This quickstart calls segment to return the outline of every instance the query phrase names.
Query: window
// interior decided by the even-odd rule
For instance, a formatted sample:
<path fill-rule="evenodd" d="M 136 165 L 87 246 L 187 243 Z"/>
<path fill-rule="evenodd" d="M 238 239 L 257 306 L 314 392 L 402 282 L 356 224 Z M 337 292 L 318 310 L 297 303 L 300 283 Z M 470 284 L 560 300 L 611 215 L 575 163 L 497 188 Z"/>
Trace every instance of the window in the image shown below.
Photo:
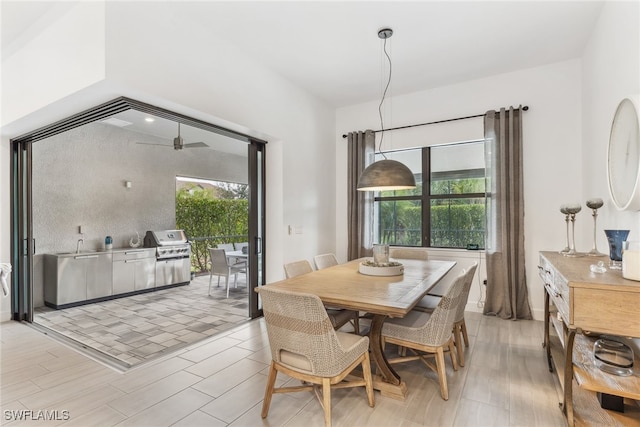
<path fill-rule="evenodd" d="M 417 185 L 414 190 L 384 191 L 377 194 L 374 200 L 374 241 L 391 245 L 454 248 L 465 248 L 469 244 L 476 244 L 480 248 L 484 248 L 485 224 L 485 182 L 484 141 L 470 142 L 419 148 L 385 153 L 387 158 L 402 162 L 413 171 Z M 382 159 L 382 154 L 376 154 L 376 160 Z"/>

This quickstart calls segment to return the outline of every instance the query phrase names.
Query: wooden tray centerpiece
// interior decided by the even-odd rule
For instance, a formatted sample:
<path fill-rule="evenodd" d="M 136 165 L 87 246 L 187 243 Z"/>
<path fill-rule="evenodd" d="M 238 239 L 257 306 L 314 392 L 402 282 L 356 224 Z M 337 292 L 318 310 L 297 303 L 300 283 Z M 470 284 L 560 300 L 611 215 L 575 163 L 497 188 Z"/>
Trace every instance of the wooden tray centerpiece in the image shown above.
<path fill-rule="evenodd" d="M 392 261 L 379 263 L 376 263 L 372 260 L 367 260 L 359 263 L 359 273 L 361 274 L 373 276 L 393 276 L 402 275 L 404 272 L 404 267 L 401 263 Z"/>

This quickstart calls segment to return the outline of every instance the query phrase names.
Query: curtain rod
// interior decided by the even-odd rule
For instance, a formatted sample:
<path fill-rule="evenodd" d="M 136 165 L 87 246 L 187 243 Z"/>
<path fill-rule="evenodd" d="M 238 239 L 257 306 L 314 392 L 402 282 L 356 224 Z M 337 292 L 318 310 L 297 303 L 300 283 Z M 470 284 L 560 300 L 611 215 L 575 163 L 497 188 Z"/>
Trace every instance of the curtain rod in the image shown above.
<path fill-rule="evenodd" d="M 480 117 L 483 117 L 486 113 L 484 114 L 479 114 L 475 115 L 443 120 L 425 123 L 409 125 L 397 127 L 386 129 L 383 131 L 388 131 L 397 130 L 415 127 L 429 125 L 442 123 L 461 120 Z M 524 106 L 521 109 L 526 112 L 529 108 L 528 106 Z M 383 130 L 375 130 L 374 133 L 381 132 Z M 342 137 L 347 138 L 348 134 L 343 134 Z"/>

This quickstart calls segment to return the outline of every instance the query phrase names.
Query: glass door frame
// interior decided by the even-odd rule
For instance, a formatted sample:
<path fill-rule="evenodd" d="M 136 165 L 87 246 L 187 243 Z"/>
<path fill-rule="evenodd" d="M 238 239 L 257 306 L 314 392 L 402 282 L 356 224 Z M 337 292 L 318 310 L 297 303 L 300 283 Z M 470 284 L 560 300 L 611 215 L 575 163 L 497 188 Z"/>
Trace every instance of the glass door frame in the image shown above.
<path fill-rule="evenodd" d="M 12 156 L 11 161 L 11 229 L 12 241 L 10 254 L 13 273 L 11 277 L 11 283 L 12 291 L 11 296 L 12 316 L 13 320 L 33 322 L 33 295 L 31 283 L 33 275 L 33 264 L 34 246 L 32 212 L 32 145 L 30 141 L 18 142 L 11 141 Z"/>
<path fill-rule="evenodd" d="M 249 209 L 250 244 L 254 247 L 250 253 L 249 264 L 257 267 L 249 269 L 249 282 L 259 287 L 265 276 L 264 248 L 265 244 L 264 237 L 264 190 L 265 186 L 264 159 L 266 141 L 197 119 L 125 97 L 120 97 L 113 100 L 10 140 L 12 150 L 11 169 L 11 259 L 13 270 L 11 283 L 12 295 L 11 309 L 13 320 L 33 322 L 33 256 L 35 252 L 35 240 L 33 234 L 32 195 L 32 144 L 36 142 L 89 123 L 104 119 L 118 113 L 131 109 L 148 113 L 184 124 L 213 132 L 247 143 L 249 158 L 249 179 L 251 198 Z M 256 294 L 252 285 L 249 300 L 249 313 L 251 318 L 261 315 Z"/>
<path fill-rule="evenodd" d="M 265 276 L 265 227 L 266 223 L 265 212 L 265 145 L 253 140 L 249 144 L 249 186 L 250 190 L 249 199 L 249 246 L 249 254 L 248 265 L 253 265 L 257 268 L 250 268 L 248 276 L 249 288 L 249 317 L 253 319 L 262 315 L 262 309 L 260 305 L 258 295 L 253 289 L 264 285 Z"/>

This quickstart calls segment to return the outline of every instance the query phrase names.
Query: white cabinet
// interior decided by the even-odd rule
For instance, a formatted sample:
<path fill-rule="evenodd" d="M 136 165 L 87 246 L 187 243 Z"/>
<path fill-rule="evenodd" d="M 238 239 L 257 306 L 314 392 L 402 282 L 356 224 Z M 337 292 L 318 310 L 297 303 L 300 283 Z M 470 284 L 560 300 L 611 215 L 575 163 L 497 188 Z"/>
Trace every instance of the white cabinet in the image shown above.
<path fill-rule="evenodd" d="M 149 249 L 135 249 L 123 251 L 118 251 L 113 253 L 113 295 L 123 294 L 155 287 L 155 250 L 151 248 Z"/>
<path fill-rule="evenodd" d="M 155 285 L 158 287 L 176 284 L 182 284 L 190 281 L 190 258 L 178 258 L 176 259 L 157 260 L 156 265 L 156 280 Z"/>
<path fill-rule="evenodd" d="M 108 253 L 84 254 L 45 255 L 45 275 L 44 298 L 47 305 L 55 307 L 100 298 L 112 296 L 112 255 Z"/>

